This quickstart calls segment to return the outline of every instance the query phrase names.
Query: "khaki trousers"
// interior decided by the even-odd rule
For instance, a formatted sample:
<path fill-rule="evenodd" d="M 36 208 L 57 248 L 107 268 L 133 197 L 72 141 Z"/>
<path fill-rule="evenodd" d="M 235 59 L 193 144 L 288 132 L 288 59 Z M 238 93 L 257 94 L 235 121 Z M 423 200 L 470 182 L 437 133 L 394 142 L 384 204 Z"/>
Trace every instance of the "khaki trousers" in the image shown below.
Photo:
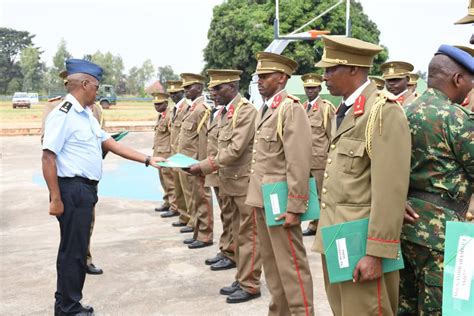
<path fill-rule="evenodd" d="M 257 223 L 258 235 L 266 281 L 272 297 L 269 308 L 269 316 L 306 315 L 314 315 L 313 300 L 313 285 L 305 248 L 303 243 L 301 226 L 299 225 L 286 229 L 280 226 L 267 227 L 265 219 L 264 209 L 260 208 L 255 208 Z"/>
<path fill-rule="evenodd" d="M 213 213 L 212 196 L 210 188 L 205 186 L 205 176 L 196 176 L 194 177 L 190 177 L 192 188 L 192 194 L 194 210 L 190 222 L 194 222 L 194 232 L 193 239 L 204 242 L 209 242 L 213 241 Z"/>
<path fill-rule="evenodd" d="M 195 208 L 194 203 L 195 205 L 195 200 L 193 196 L 193 180 L 194 176 L 189 175 L 183 172 L 179 172 L 179 180 L 183 194 L 185 202 L 186 208 L 186 213 L 182 216 L 187 219 L 187 226 L 194 228 L 194 212 Z"/>
<path fill-rule="evenodd" d="M 181 185 L 180 178 L 180 173 L 179 172 L 174 170 L 175 169 L 171 169 L 172 171 L 174 187 L 175 204 L 180 215 L 179 218 L 179 222 L 187 224 L 189 221 L 189 216 L 187 215 L 187 211 L 184 193 Z"/>
<path fill-rule="evenodd" d="M 160 181 L 163 188 L 164 193 L 163 196 L 164 205 L 170 208 L 170 210 L 175 212 L 177 211 L 177 207 L 176 203 L 174 183 L 173 175 L 172 171 L 168 168 L 163 168 L 159 170 L 158 170 Z"/>
<path fill-rule="evenodd" d="M 348 281 L 331 284 L 329 282 L 325 256 L 322 254 L 322 261 L 324 278 L 326 291 L 329 303 L 335 316 L 342 316 L 357 315 L 363 316 L 367 315 L 388 316 L 396 315 L 398 307 L 399 283 L 399 272 L 397 271 L 386 273 L 380 278 L 376 280 L 359 283 L 355 283 Z"/>
<path fill-rule="evenodd" d="M 311 175 L 314 179 L 315 178 L 318 195 L 319 200 L 321 199 L 322 183 L 323 182 L 324 170 L 318 169 L 312 169 L 311 171 Z M 309 223 L 308 228 L 314 231 L 317 231 L 318 224 L 318 220 L 314 220 Z"/>
<path fill-rule="evenodd" d="M 219 244 L 218 246 L 221 253 L 226 257 L 230 259 L 235 262 L 235 246 L 233 240 L 232 230 L 233 220 L 233 213 L 230 204 L 231 201 L 229 197 L 219 195 L 219 187 L 213 187 L 220 209 L 220 216 L 223 229 L 222 233 L 219 239 Z"/>
<path fill-rule="evenodd" d="M 227 197 L 230 201 L 229 206 L 233 213 L 233 222 L 232 226 L 233 236 L 233 240 L 236 241 L 236 263 L 237 267 L 236 278 L 241 288 L 245 291 L 253 294 L 260 293 L 260 281 L 262 270 L 262 260 L 260 252 L 260 247 L 258 238 L 256 212 L 254 208 L 245 204 L 245 196 Z"/>

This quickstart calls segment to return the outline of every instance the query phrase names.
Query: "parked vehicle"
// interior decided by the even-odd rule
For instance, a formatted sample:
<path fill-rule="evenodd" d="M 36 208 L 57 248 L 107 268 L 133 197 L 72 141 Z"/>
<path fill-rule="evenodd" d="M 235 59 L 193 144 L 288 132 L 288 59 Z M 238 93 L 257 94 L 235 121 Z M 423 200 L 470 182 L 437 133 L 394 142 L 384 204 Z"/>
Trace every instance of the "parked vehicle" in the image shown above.
<path fill-rule="evenodd" d="M 13 107 L 14 109 L 18 107 L 22 107 L 31 108 L 31 102 L 28 93 L 24 92 L 15 92 L 12 99 Z"/>
<path fill-rule="evenodd" d="M 96 99 L 99 103 L 104 109 L 108 109 L 111 105 L 115 105 L 117 100 L 117 97 L 114 89 L 112 85 L 102 84 L 99 88 Z"/>

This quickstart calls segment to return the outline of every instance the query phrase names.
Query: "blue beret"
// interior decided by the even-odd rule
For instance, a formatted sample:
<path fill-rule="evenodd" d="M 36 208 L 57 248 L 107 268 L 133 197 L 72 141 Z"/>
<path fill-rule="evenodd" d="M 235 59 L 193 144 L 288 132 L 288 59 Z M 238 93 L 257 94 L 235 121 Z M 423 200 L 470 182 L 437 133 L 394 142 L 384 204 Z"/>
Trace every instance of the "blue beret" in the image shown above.
<path fill-rule="evenodd" d="M 68 75 L 71 75 L 77 73 L 83 73 L 88 74 L 94 77 L 99 81 L 101 80 L 103 72 L 103 69 L 99 66 L 89 61 L 81 59 L 70 59 L 66 61 L 66 70 Z"/>
<path fill-rule="evenodd" d="M 435 55 L 443 54 L 449 57 L 453 60 L 459 64 L 471 73 L 474 73 L 474 58 L 470 54 L 463 50 L 453 46 L 443 44 L 439 48 Z"/>

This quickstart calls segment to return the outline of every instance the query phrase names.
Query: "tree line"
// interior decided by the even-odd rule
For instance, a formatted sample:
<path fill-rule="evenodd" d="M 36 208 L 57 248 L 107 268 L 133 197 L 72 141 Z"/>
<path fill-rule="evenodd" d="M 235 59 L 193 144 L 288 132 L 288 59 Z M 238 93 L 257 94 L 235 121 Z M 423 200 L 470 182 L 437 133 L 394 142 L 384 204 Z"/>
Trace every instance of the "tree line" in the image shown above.
<path fill-rule="evenodd" d="M 46 95 L 63 90 L 63 83 L 58 74 L 65 68 L 65 61 L 73 57 L 68 50 L 66 41 L 62 38 L 58 45 L 57 50 L 52 59 L 52 66 L 48 67 L 41 57 L 43 52 L 40 47 L 36 47 L 33 42 L 35 35 L 25 31 L 20 31 L 8 28 L 0 28 L 0 94 L 9 95 L 17 91 L 34 92 Z M 163 84 L 168 80 L 180 78 L 173 71 L 172 67 L 168 65 L 155 68 L 150 59 L 145 60 L 141 66 L 133 66 L 126 74 L 122 58 L 109 52 L 103 53 L 97 50 L 95 53 L 74 57 L 89 60 L 101 66 L 104 70 L 102 83 L 113 85 L 118 94 L 139 95 L 143 96 L 146 83 L 155 78 Z"/>

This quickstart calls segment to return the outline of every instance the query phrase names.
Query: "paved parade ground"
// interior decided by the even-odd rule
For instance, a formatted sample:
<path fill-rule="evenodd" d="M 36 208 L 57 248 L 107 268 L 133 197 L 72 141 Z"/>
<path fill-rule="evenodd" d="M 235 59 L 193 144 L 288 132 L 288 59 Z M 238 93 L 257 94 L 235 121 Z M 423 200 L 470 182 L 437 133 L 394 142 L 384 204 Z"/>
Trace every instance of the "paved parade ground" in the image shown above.
<path fill-rule="evenodd" d="M 94 263 L 105 271 L 103 275 L 86 277 L 83 303 L 94 307 L 98 315 L 266 315 L 270 296 L 263 279 L 262 297 L 246 303 L 232 305 L 225 303 L 225 296 L 219 295 L 219 287 L 231 285 L 236 269 L 213 272 L 204 263 L 205 259 L 217 253 L 217 239 L 222 231 L 218 207 L 214 206 L 215 232 L 214 246 L 190 251 L 181 241 L 191 234 L 181 234 L 170 224 L 178 218 L 162 219 L 153 209 L 160 204 L 161 190 L 156 170 L 139 164 L 133 165 L 110 153 L 104 161 L 104 175 L 99 187 L 99 201 L 96 207 L 96 219 L 91 249 Z M 52 315 L 56 277 L 55 263 L 59 239 L 59 226 L 56 219 L 48 214 L 48 193 L 41 176 L 41 150 L 39 136 L 17 136 L 13 137 L 0 137 L 1 154 L 0 211 L 0 315 Z M 324 290 L 320 257 L 310 250 L 314 237 L 304 237 L 313 277 L 316 315 L 331 315 Z M 129 133 L 122 142 L 151 155 L 152 132 Z"/>

